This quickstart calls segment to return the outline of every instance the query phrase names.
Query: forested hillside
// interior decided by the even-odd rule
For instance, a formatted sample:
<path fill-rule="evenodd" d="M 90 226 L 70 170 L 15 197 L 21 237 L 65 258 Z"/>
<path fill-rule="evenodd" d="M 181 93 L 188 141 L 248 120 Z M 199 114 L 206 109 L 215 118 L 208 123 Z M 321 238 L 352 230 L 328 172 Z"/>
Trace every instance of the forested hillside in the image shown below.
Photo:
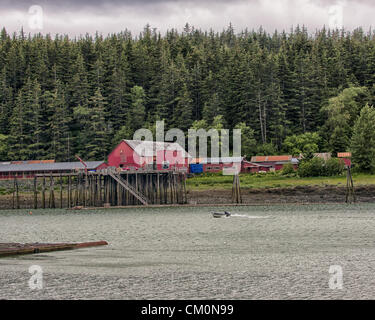
<path fill-rule="evenodd" d="M 72 39 L 67 36 L 30 36 L 22 33 L 11 35 L 3 29 L 0 36 L 0 160 L 53 159 L 61 161 L 73 160 L 76 153 L 86 160 L 103 160 L 113 146 L 122 138 L 131 138 L 134 131 L 142 127 L 153 128 L 156 119 L 165 119 L 168 128 L 176 127 L 186 131 L 189 127 L 204 128 L 242 128 L 244 136 L 244 154 L 248 155 L 268 153 L 299 152 L 295 148 L 302 138 L 312 139 L 320 151 L 345 151 L 349 149 L 354 124 L 364 106 L 373 104 L 375 76 L 375 34 L 357 30 L 353 32 L 331 31 L 324 29 L 310 34 L 302 27 L 289 32 L 269 34 L 261 30 L 237 32 L 230 26 L 221 33 L 199 31 L 187 25 L 182 33 L 172 30 L 162 35 L 147 26 L 141 35 L 133 35 L 127 31 L 105 37 L 98 35 Z"/>

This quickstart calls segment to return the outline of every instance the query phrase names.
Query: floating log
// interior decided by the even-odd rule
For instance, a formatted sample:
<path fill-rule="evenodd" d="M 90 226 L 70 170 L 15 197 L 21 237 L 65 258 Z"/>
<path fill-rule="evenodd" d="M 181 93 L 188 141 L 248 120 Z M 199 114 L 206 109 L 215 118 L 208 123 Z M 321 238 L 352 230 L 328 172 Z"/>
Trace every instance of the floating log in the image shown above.
<path fill-rule="evenodd" d="M 70 250 L 91 247 L 109 245 L 106 241 L 98 241 L 96 242 L 74 243 L 57 243 L 53 244 L 47 243 L 31 243 L 27 244 L 11 243 L 0 243 L 0 257 L 18 255 L 29 254 L 33 254 L 47 252 L 66 250 Z"/>

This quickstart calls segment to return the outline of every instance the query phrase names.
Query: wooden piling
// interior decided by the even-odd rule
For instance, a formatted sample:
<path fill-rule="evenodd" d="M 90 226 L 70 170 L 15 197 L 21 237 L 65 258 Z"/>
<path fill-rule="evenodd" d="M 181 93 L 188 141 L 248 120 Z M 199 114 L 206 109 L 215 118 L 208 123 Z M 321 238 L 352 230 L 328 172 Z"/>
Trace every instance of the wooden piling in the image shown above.
<path fill-rule="evenodd" d="M 62 176 L 60 173 L 60 207 L 62 210 L 63 206 L 63 183 Z"/>
<path fill-rule="evenodd" d="M 121 203 L 120 187 L 121 187 L 119 183 L 116 183 L 116 188 L 117 202 L 117 206 L 119 206 L 123 203 Z"/>
<path fill-rule="evenodd" d="M 138 186 L 138 173 L 135 173 L 135 187 L 136 191 L 139 191 Z M 138 203 L 138 201 L 139 200 L 135 199 L 135 197 L 133 197 L 135 201 L 137 201 L 136 203 Z M 135 202 L 133 203 L 135 204 Z"/>
<path fill-rule="evenodd" d="M 235 203 L 242 203 L 241 191 L 240 186 L 240 181 L 239 176 L 237 173 L 233 178 L 232 195 L 232 202 Z"/>
<path fill-rule="evenodd" d="M 184 190 L 185 202 L 183 203 L 187 204 L 188 203 L 187 196 L 186 180 L 186 176 L 184 173 L 184 180 L 183 184 L 184 186 Z"/>
<path fill-rule="evenodd" d="M 75 190 L 74 195 L 75 193 L 74 200 L 74 205 L 77 206 L 78 206 L 79 198 L 79 176 L 76 176 L 75 179 Z"/>
<path fill-rule="evenodd" d="M 346 197 L 346 203 L 355 203 L 356 201 L 356 196 L 355 194 L 353 181 L 352 177 L 351 170 L 350 166 L 348 166 L 347 171 L 347 178 Z"/>
<path fill-rule="evenodd" d="M 87 172 L 85 172 L 84 179 L 84 185 L 82 185 L 83 189 L 83 206 L 87 207 L 88 195 L 88 183 Z"/>
<path fill-rule="evenodd" d="M 37 209 L 38 207 L 37 190 L 37 177 L 34 177 L 34 209 Z"/>
<path fill-rule="evenodd" d="M 19 209 L 20 209 L 19 189 L 18 182 L 17 178 L 15 178 L 15 182 L 16 196 L 16 208 Z"/>
<path fill-rule="evenodd" d="M 72 176 L 68 175 L 68 179 L 67 184 L 68 182 L 67 190 L 68 188 L 67 192 L 68 200 L 67 207 L 70 208 L 71 208 L 71 177 Z"/>
<path fill-rule="evenodd" d="M 105 180 L 106 186 L 106 203 L 110 203 L 110 187 L 109 178 L 107 175 Z"/>
<path fill-rule="evenodd" d="M 180 172 L 166 171 L 162 172 L 154 171 L 149 172 L 145 171 L 132 172 L 106 171 L 104 170 L 99 172 L 85 172 L 81 171 L 62 174 L 64 173 L 48 174 L 50 175 L 40 174 L 35 176 L 30 184 L 29 192 L 32 192 L 34 198 L 28 203 L 21 203 L 20 198 L 23 195 L 24 187 L 21 195 L 17 178 L 13 176 L 13 196 L 11 202 L 12 208 L 16 209 L 25 204 L 31 208 L 55 208 L 56 206 L 60 208 L 70 208 L 74 206 L 96 206 L 94 207 L 102 206 L 106 203 L 110 206 L 116 206 L 146 204 L 182 204 L 187 203 L 186 178 L 185 174 Z M 38 190 L 38 178 L 41 178 L 41 199 L 39 199 Z M 55 197 L 55 183 L 58 183 L 59 196 Z M 235 192 L 240 196 L 239 186 L 236 186 Z"/>
<path fill-rule="evenodd" d="M 50 185 L 49 202 L 49 208 L 54 208 L 56 207 L 55 204 L 54 186 L 54 180 L 52 175 L 51 173 L 50 180 Z"/>
<path fill-rule="evenodd" d="M 43 174 L 42 190 L 42 208 L 45 209 L 46 207 L 46 193 L 45 195 L 46 187 L 46 179 L 44 175 Z"/>
<path fill-rule="evenodd" d="M 15 209 L 15 200 L 16 184 L 16 178 L 14 178 L 13 187 L 12 203 L 12 209 Z"/>

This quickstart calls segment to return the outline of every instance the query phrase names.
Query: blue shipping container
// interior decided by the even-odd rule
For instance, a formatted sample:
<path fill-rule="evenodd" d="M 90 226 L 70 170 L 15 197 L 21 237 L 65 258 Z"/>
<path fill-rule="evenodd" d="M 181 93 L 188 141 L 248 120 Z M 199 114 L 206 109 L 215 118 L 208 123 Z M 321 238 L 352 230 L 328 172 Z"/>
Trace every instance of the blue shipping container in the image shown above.
<path fill-rule="evenodd" d="M 203 171 L 203 165 L 201 164 L 190 164 L 190 172 L 193 173 L 202 173 Z"/>

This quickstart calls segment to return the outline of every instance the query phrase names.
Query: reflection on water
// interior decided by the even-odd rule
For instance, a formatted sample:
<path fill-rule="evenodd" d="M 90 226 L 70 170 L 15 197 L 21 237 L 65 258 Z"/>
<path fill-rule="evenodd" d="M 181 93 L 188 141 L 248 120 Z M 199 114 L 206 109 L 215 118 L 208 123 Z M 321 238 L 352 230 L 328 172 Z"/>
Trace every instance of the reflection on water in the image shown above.
<path fill-rule="evenodd" d="M 375 204 L 364 204 L 354 206 L 334 205 L 296 206 L 263 206 L 227 208 L 218 207 L 206 208 L 140 208 L 97 210 L 90 211 L 36 210 L 29 216 L 26 211 L 0 211 L 0 242 L 79 242 L 105 240 L 109 242 L 110 246 L 0 259 L 0 299 L 215 299 L 375 299 L 375 274 L 374 222 Z M 28 270 L 31 265 L 40 265 L 44 272 L 44 288 L 39 291 L 31 291 L 27 283 L 30 277 Z M 330 275 L 328 271 L 331 265 L 341 265 L 344 273 L 344 290 L 330 290 L 328 284 Z M 232 212 L 232 218 L 214 219 L 210 212 L 225 210 Z"/>

